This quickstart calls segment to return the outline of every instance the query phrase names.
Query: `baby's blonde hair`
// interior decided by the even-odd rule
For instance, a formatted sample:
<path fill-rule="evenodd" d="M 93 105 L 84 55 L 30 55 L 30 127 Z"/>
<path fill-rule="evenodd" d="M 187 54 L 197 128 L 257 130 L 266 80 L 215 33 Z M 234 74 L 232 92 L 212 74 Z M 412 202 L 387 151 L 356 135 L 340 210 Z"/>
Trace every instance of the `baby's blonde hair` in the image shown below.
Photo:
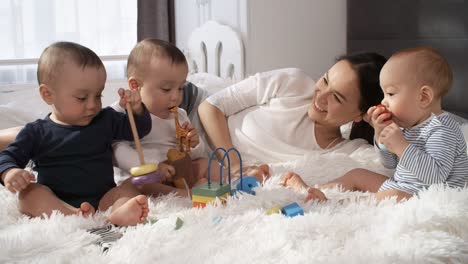
<path fill-rule="evenodd" d="M 183 64 L 187 65 L 187 62 L 185 56 L 180 49 L 179 49 L 174 45 L 168 42 L 162 40 L 156 39 L 144 39 L 138 43 L 132 50 L 129 55 L 128 59 L 127 68 L 127 76 L 137 76 L 140 78 L 145 78 L 150 64 L 153 59 L 157 58 L 161 58 L 168 59 L 174 64 Z"/>
<path fill-rule="evenodd" d="M 427 85 L 433 88 L 436 93 L 436 96 L 441 97 L 445 96 L 449 91 L 452 85 L 453 80 L 453 76 L 451 68 L 446 59 L 435 49 L 431 47 L 417 47 L 402 50 L 395 53 L 389 60 L 400 58 L 403 59 L 410 59 L 411 71 L 413 71 L 413 75 L 415 80 L 419 86 Z"/>
<path fill-rule="evenodd" d="M 61 74 L 63 66 L 67 62 L 72 62 L 83 68 L 87 67 L 104 68 L 104 66 L 98 55 L 90 49 L 77 43 L 69 42 L 56 42 L 45 48 L 40 57 L 38 63 L 37 76 L 39 85 L 44 84 L 50 84 L 56 81 L 57 76 Z"/>

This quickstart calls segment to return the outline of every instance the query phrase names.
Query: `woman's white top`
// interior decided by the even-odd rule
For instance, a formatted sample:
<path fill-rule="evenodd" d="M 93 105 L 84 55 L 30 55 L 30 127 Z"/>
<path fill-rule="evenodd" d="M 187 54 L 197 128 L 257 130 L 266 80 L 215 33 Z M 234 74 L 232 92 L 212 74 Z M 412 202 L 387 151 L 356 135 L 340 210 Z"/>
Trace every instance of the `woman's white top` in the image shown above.
<path fill-rule="evenodd" d="M 363 140 L 346 140 L 329 149 L 322 149 L 316 142 L 314 126 L 314 121 L 309 118 L 308 113 L 315 87 L 315 83 L 303 70 L 292 68 L 286 68 L 257 74 L 218 92 L 207 98 L 208 102 L 221 110 L 228 119 L 229 131 L 233 145 L 240 151 L 244 160 L 265 162 L 269 163 L 295 160 L 312 151 L 319 151 L 324 152 L 331 151 L 345 153 L 350 153 L 367 142 Z"/>

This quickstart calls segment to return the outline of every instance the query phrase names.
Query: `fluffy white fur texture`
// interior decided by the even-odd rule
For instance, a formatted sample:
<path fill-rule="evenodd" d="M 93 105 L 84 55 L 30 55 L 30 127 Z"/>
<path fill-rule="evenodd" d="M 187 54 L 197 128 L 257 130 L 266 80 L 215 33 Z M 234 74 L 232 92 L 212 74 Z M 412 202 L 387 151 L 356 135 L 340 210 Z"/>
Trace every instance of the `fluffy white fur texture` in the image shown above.
<path fill-rule="evenodd" d="M 16 207 L 16 196 L 0 189 L 0 263 L 236 263 L 468 263 L 468 189 L 458 190 L 435 186 L 404 203 L 397 203 L 391 199 L 377 204 L 373 201 L 349 201 L 339 205 L 337 200 L 363 194 L 355 192 L 342 192 L 336 188 L 325 192 L 331 200 L 323 204 L 301 202 L 305 194 L 278 186 L 283 171 L 294 170 L 301 173 L 309 184 L 321 183 L 339 176 L 351 168 L 364 167 L 391 175 L 391 171 L 383 170 L 375 159 L 372 148 L 362 148 L 350 156 L 333 153 L 323 155 L 311 154 L 298 161 L 282 164 L 272 164 L 273 176 L 263 187 L 256 189 L 256 196 L 243 195 L 230 199 L 225 206 L 209 206 L 204 209 L 191 208 L 190 200 L 169 195 L 150 199 L 150 220 L 158 221 L 124 229 L 124 235 L 105 254 L 98 245 L 92 243 L 98 237 L 89 233 L 85 230 L 105 224 L 105 213 L 98 214 L 91 218 L 55 214 L 45 219 L 31 219 L 20 214 Z M 289 218 L 282 215 L 266 215 L 265 211 L 275 205 L 284 205 L 297 201 L 304 210 L 306 215 Z M 177 217 L 184 221 L 183 226 L 175 231 Z"/>
<path fill-rule="evenodd" d="M 89 218 L 56 214 L 44 219 L 31 219 L 20 214 L 16 206 L 17 197 L 0 186 L 0 263 L 217 263 L 426 263 L 468 263 L 468 189 L 458 190 L 435 186 L 404 203 L 388 200 L 377 205 L 374 201 L 337 203 L 339 199 L 359 195 L 363 193 L 341 192 L 337 189 L 325 191 L 331 201 L 322 204 L 301 202 L 306 193 L 298 193 L 278 186 L 282 173 L 288 170 L 297 171 L 310 184 L 319 184 L 340 176 L 351 168 L 364 167 L 390 175 L 391 171 L 384 170 L 378 163 L 371 148 L 362 148 L 350 156 L 331 153 L 323 155 L 311 154 L 298 161 L 282 164 L 272 164 L 273 177 L 265 183 L 264 187 L 256 189 L 257 196 L 245 195 L 230 199 L 226 206 L 210 206 L 204 209 L 193 209 L 189 200 L 170 195 L 150 199 L 150 220 L 158 220 L 152 224 L 144 224 L 121 230 L 126 232 L 105 254 L 94 242 L 98 237 L 89 233 L 87 229 L 105 225 L 105 212 Z M 0 102 L 0 129 L 22 124 L 36 118 L 30 113 L 33 105 L 39 118 L 49 109 L 34 93 L 23 91 L 31 96 L 3 93 Z M 266 216 L 265 211 L 275 205 L 285 205 L 296 201 L 300 203 L 306 215 L 289 218 L 279 215 Z M 174 230 L 177 217 L 185 222 L 180 229 Z M 109 89 L 109 103 L 114 101 L 115 92 Z M 468 124 L 461 127 L 468 142 Z M 197 76 L 209 83 L 208 76 Z M 27 98 L 17 103 L 14 98 Z M 212 89 L 225 86 L 221 82 Z"/>

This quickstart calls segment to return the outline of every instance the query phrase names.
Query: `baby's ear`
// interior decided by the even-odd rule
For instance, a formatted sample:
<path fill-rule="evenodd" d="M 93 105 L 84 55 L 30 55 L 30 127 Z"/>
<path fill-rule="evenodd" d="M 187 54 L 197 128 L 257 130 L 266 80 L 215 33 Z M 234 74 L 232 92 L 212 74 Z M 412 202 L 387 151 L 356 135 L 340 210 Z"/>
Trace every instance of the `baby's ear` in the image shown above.
<path fill-rule="evenodd" d="M 138 81 L 134 76 L 130 76 L 128 79 L 128 85 L 129 89 L 134 90 L 140 90 L 141 86 L 140 88 L 140 83 Z"/>
<path fill-rule="evenodd" d="M 427 107 L 433 102 L 434 98 L 434 91 L 432 87 L 425 85 L 420 88 L 420 96 L 419 100 L 423 108 Z"/>
<path fill-rule="evenodd" d="M 40 84 L 39 89 L 40 94 L 42 98 L 48 105 L 52 105 L 53 103 L 53 92 L 51 88 L 46 84 Z"/>

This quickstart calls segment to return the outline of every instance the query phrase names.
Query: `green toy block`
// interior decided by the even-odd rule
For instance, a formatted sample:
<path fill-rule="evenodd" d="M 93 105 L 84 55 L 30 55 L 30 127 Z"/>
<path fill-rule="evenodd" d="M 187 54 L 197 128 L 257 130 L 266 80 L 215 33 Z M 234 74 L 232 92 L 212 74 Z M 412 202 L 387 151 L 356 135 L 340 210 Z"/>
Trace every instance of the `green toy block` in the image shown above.
<path fill-rule="evenodd" d="M 178 217 L 177 218 L 176 223 L 175 230 L 177 230 L 181 228 L 184 222 L 183 221 L 183 220 Z"/>
<path fill-rule="evenodd" d="M 231 189 L 231 188 L 230 184 L 226 184 L 220 185 L 219 181 L 215 183 L 214 182 L 210 184 L 206 183 L 196 186 L 192 188 L 192 194 L 195 195 L 209 197 L 217 197 L 221 196 L 226 193 L 230 193 Z"/>

